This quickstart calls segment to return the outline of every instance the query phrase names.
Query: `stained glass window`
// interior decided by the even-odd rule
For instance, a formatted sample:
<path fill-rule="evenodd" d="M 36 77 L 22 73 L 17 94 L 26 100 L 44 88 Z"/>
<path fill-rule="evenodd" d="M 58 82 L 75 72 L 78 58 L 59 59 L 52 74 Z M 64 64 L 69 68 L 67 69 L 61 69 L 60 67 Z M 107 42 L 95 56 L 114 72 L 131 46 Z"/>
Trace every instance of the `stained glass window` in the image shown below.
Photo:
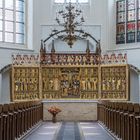
<path fill-rule="evenodd" d="M 126 3 L 127 3 L 126 10 L 127 21 L 126 22 L 126 43 L 131 43 L 135 42 L 135 37 L 136 23 L 136 5 L 135 0 L 127 0 Z"/>
<path fill-rule="evenodd" d="M 117 23 L 116 28 L 116 43 L 119 44 L 132 43 L 136 42 L 140 42 L 140 0 L 117 0 L 116 5 L 117 5 L 116 10 L 117 8 L 117 14 L 116 18 Z"/>
<path fill-rule="evenodd" d="M 138 0 L 137 3 L 138 4 L 137 7 L 137 42 L 140 42 L 140 0 Z"/>
<path fill-rule="evenodd" d="M 19 43 L 24 44 L 25 32 L 25 22 L 24 18 L 25 0 L 0 0 L 0 41 L 4 42 Z"/>
<path fill-rule="evenodd" d="M 125 0 L 118 0 L 117 3 L 117 25 L 116 40 L 117 44 L 120 44 L 125 43 L 125 22 L 126 18 L 125 11 Z"/>

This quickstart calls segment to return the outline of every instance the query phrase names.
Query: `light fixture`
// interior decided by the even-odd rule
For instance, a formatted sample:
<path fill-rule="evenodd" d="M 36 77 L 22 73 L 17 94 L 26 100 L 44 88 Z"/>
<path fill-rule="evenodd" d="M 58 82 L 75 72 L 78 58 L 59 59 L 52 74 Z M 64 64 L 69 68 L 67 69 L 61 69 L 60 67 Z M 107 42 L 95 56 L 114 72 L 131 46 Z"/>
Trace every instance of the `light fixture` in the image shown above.
<path fill-rule="evenodd" d="M 55 20 L 58 25 L 59 25 L 59 29 L 54 27 L 50 35 L 44 40 L 43 41 L 41 46 L 45 45 L 45 41 L 46 43 L 49 39 L 53 38 L 54 40 L 58 39 L 64 41 L 72 48 L 73 44 L 78 40 L 88 40 L 88 37 L 92 39 L 96 44 L 96 54 L 100 54 L 101 53 L 100 42 L 100 41 L 95 39 L 91 34 L 87 32 L 82 29 L 82 26 L 85 21 L 83 15 L 83 11 L 82 13 L 81 7 L 79 3 L 73 3 L 70 1 L 71 2 L 67 3 L 64 4 L 62 9 L 56 12 L 56 16 Z"/>
<path fill-rule="evenodd" d="M 67 43 L 71 48 L 74 43 L 80 36 L 76 35 L 75 32 L 77 29 L 78 31 L 78 27 L 82 25 L 85 21 L 84 19 L 82 9 L 81 11 L 80 7 L 78 3 L 75 4 L 76 6 L 70 2 L 63 8 L 65 9 L 59 10 L 56 14 L 56 19 L 55 19 L 58 25 L 64 28 L 62 29 L 65 30 L 65 34 L 58 35 L 58 38 L 66 42 L 67 42 Z M 53 33 L 57 32 L 59 31 L 55 29 L 54 31 L 53 29 Z"/>

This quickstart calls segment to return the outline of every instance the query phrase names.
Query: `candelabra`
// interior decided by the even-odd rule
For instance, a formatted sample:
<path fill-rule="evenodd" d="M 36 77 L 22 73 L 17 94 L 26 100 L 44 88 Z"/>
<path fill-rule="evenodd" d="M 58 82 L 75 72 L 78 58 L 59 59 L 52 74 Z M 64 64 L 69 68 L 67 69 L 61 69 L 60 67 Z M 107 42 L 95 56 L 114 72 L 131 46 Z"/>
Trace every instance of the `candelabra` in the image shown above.
<path fill-rule="evenodd" d="M 96 53 L 99 54 L 101 53 L 100 43 L 99 39 L 98 42 L 92 35 L 87 32 L 84 31 L 81 27 L 85 21 L 83 15 L 83 13 L 80 7 L 80 5 L 79 3 L 73 4 L 70 2 L 69 1 L 62 9 L 57 12 L 56 13 L 56 19 L 55 19 L 57 23 L 61 28 L 61 30 L 55 29 L 53 28 L 52 32 L 51 32 L 50 36 L 49 36 L 44 40 L 43 41 L 41 46 L 45 45 L 45 41 L 46 43 L 50 38 L 59 39 L 66 42 L 70 47 L 72 47 L 74 43 L 78 40 L 89 40 L 87 39 L 88 37 L 91 38 L 96 44 Z M 86 47 L 89 48 L 89 47 L 90 46 Z"/>
<path fill-rule="evenodd" d="M 72 4 L 70 1 L 65 7 L 64 9 L 60 10 L 56 13 L 56 21 L 58 25 L 63 27 L 63 30 L 65 33 L 66 34 L 58 35 L 58 38 L 66 42 L 67 42 L 67 44 L 71 47 L 78 38 L 81 38 L 80 35 L 75 34 L 75 33 L 78 29 L 78 26 L 81 26 L 85 21 L 83 17 L 83 13 L 81 9 L 80 8 L 79 4 L 76 4 L 77 6 L 72 5 Z M 53 33 L 55 33 L 59 32 L 59 31 L 55 29 L 54 31 L 53 29 Z M 83 32 L 82 30 L 79 31 Z"/>

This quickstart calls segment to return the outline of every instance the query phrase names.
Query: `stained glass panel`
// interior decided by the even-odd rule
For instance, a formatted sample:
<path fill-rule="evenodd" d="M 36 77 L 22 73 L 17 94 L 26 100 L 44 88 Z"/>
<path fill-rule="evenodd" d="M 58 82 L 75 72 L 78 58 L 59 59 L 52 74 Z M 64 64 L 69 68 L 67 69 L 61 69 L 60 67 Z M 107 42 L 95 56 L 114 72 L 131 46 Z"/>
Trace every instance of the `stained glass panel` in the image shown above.
<path fill-rule="evenodd" d="M 138 20 L 140 20 L 140 8 L 138 11 Z"/>
<path fill-rule="evenodd" d="M 127 34 L 127 43 L 131 43 L 135 42 L 135 33 L 132 32 L 132 33 Z"/>
<path fill-rule="evenodd" d="M 117 44 L 121 44 L 125 43 L 125 34 L 117 34 L 116 41 Z"/>
<path fill-rule="evenodd" d="M 125 11 L 125 1 L 118 1 L 117 4 L 117 9 L 118 13 L 120 11 Z"/>
<path fill-rule="evenodd" d="M 134 21 L 135 19 L 135 10 L 130 10 L 132 11 L 128 11 L 128 21 Z"/>
<path fill-rule="evenodd" d="M 127 30 L 128 34 L 130 32 L 135 32 L 135 22 L 129 22 L 131 23 L 127 23 Z"/>
<path fill-rule="evenodd" d="M 137 26 L 137 41 L 140 42 L 140 21 L 138 21 Z"/>
<path fill-rule="evenodd" d="M 117 26 L 116 35 L 116 43 L 119 44 L 125 43 L 125 23 L 124 25 L 126 17 L 125 16 L 125 0 L 118 0 L 117 3 L 117 24 L 116 28 Z"/>
<path fill-rule="evenodd" d="M 130 10 L 135 9 L 135 0 L 128 0 L 127 6 L 128 10 Z"/>
<path fill-rule="evenodd" d="M 140 31 L 140 20 L 137 25 L 137 31 Z"/>
<path fill-rule="evenodd" d="M 138 3 L 137 8 L 137 42 L 140 42 L 140 0 L 137 0 L 137 5 Z"/>
<path fill-rule="evenodd" d="M 117 0 L 116 4 L 117 4 L 117 17 L 116 34 L 116 43 L 127 43 L 140 42 L 140 0 Z M 125 16 L 126 14 L 126 18 Z"/>
<path fill-rule="evenodd" d="M 119 12 L 118 15 L 118 23 L 125 22 L 125 13 L 123 12 Z"/>
<path fill-rule="evenodd" d="M 117 34 L 124 34 L 125 32 L 125 24 L 121 24 L 117 25 Z"/>
<path fill-rule="evenodd" d="M 137 7 L 140 8 L 140 0 L 137 0 L 137 5 L 138 3 Z"/>

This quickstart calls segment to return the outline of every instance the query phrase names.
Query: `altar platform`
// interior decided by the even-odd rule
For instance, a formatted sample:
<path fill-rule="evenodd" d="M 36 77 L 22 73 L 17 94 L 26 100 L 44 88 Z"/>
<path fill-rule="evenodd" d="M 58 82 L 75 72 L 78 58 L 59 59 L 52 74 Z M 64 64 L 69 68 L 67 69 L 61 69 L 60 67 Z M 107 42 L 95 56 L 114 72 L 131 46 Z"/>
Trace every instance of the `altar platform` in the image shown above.
<path fill-rule="evenodd" d="M 93 100 L 46 100 L 42 101 L 43 103 L 43 120 L 46 121 L 51 121 L 52 119 L 52 115 L 48 112 L 48 108 L 52 107 L 50 106 L 55 106 L 61 109 L 62 111 L 58 114 L 57 115 L 57 120 L 60 121 L 96 121 L 97 119 L 97 101 Z"/>

